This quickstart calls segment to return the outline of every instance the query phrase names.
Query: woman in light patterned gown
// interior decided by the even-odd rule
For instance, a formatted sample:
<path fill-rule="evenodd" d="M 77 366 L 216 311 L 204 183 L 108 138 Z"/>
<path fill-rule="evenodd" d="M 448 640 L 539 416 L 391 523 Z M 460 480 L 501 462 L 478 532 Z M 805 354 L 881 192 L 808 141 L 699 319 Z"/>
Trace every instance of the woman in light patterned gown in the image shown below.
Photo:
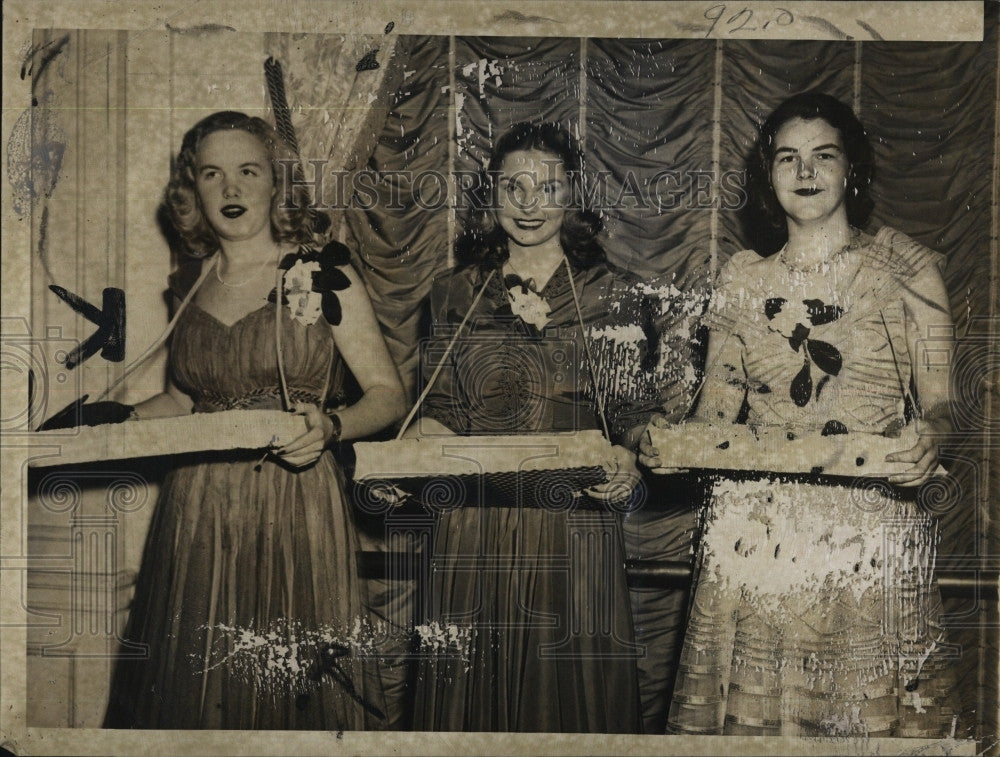
<path fill-rule="evenodd" d="M 669 717 L 669 732 L 780 735 L 942 736 L 954 729 L 948 668 L 941 655 L 944 635 L 938 623 L 939 599 L 931 575 L 935 550 L 933 521 L 912 494 L 938 467 L 936 437 L 949 430 L 949 366 L 927 358 L 921 337 L 950 327 L 949 304 L 940 272 L 944 258 L 893 229 L 883 228 L 872 236 L 860 230 L 871 210 L 872 150 L 863 127 L 848 107 L 829 95 L 812 92 L 786 99 L 763 124 L 751 173 L 752 199 L 780 238 L 778 252 L 765 258 L 752 250 L 737 252 L 722 270 L 710 307 L 706 377 L 693 423 L 729 424 L 742 414 L 750 427 L 780 427 L 789 434 L 863 432 L 894 435 L 907 423 L 915 424 L 919 442 L 886 458 L 907 464 L 883 486 L 850 486 L 848 480 L 762 473 L 716 479 L 703 519 L 703 535 L 689 622 Z M 658 452 L 646 439 L 641 461 L 663 472 Z"/>

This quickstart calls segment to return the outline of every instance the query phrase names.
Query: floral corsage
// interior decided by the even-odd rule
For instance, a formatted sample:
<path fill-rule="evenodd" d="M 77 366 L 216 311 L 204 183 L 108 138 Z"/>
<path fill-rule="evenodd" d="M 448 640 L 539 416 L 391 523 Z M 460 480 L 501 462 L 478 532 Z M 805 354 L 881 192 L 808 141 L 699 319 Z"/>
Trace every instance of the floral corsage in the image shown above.
<path fill-rule="evenodd" d="M 350 279 L 338 268 L 350 263 L 350 250 L 339 242 L 331 241 L 319 252 L 306 248 L 285 256 L 277 267 L 284 271 L 282 278 L 282 303 L 288 307 L 292 318 L 307 327 L 317 322 L 321 313 L 330 326 L 340 325 L 342 317 L 342 308 L 336 292 L 350 287 Z M 274 303 L 278 299 L 274 289 L 268 300 Z"/>
<path fill-rule="evenodd" d="M 508 296 L 512 313 L 541 332 L 550 321 L 551 309 L 547 300 L 530 286 L 531 281 L 526 282 L 515 275 L 507 275 L 504 282 L 507 288 Z"/>

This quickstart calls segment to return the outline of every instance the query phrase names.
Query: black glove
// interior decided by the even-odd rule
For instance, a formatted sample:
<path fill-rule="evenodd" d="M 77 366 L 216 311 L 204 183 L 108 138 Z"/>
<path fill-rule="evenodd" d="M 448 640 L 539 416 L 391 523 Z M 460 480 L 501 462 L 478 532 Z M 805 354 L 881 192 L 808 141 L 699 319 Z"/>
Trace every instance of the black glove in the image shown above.
<path fill-rule="evenodd" d="M 89 395 L 85 395 L 52 416 L 38 427 L 37 431 L 43 431 L 81 426 L 92 426 L 104 424 L 114 424 L 126 421 L 131 417 L 134 411 L 133 406 L 111 401 L 106 401 L 84 404 Z"/>

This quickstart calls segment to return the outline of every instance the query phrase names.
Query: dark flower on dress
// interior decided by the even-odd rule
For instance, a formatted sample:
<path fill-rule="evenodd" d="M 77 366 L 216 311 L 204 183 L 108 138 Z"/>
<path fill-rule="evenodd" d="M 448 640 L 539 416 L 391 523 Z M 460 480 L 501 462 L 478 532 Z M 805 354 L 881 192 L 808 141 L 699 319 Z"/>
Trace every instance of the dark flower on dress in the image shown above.
<path fill-rule="evenodd" d="M 305 248 L 285 256 L 277 266 L 284 271 L 282 278 L 282 304 L 288 306 L 293 317 L 305 326 L 311 325 L 318 320 L 320 313 L 331 326 L 340 325 L 342 317 L 342 308 L 336 292 L 348 289 L 351 280 L 338 268 L 350 263 L 350 250 L 339 242 L 331 241 L 319 252 Z M 277 301 L 277 292 L 272 290 L 267 300 L 272 303 Z"/>
<path fill-rule="evenodd" d="M 764 312 L 770 322 L 769 328 L 785 337 L 794 351 L 803 353 L 803 366 L 792 380 L 789 391 L 790 396 L 797 407 L 804 407 L 813 396 L 812 362 L 825 374 L 816 385 L 815 396 L 817 400 L 831 376 L 838 375 L 842 367 L 842 356 L 839 350 L 827 342 L 809 337 L 812 328 L 830 323 L 841 317 L 844 309 L 835 305 L 828 305 L 817 299 L 803 300 L 801 306 L 789 307 L 788 301 L 783 298 L 769 298 L 764 304 Z M 806 326 L 803 321 L 808 322 L 811 326 Z"/>

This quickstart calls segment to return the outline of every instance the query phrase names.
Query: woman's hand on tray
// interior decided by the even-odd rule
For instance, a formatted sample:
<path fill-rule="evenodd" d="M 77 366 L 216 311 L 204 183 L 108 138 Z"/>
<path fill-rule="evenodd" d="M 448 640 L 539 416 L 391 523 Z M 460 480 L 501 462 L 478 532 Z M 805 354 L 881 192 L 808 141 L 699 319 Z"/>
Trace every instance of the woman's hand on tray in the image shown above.
<path fill-rule="evenodd" d="M 655 473 L 662 474 L 672 474 L 687 473 L 688 469 L 667 467 L 662 465 L 660 458 L 660 451 L 652 444 L 648 427 L 666 428 L 678 425 L 670 422 L 665 415 L 654 415 L 650 420 L 647 430 L 642 433 L 639 442 L 639 450 L 638 461 Z"/>
<path fill-rule="evenodd" d="M 636 454 L 619 444 L 612 447 L 615 457 L 606 463 L 604 467 L 608 473 L 608 480 L 584 490 L 585 494 L 598 501 L 606 503 L 617 503 L 627 499 L 641 480 L 641 475 L 636 467 Z"/>
<path fill-rule="evenodd" d="M 410 493 L 403 490 L 391 483 L 386 481 L 379 481 L 369 484 L 365 484 L 368 488 L 371 497 L 391 508 L 399 507 L 406 503 L 411 497 Z"/>
<path fill-rule="evenodd" d="M 290 441 L 272 450 L 272 454 L 292 467 L 301 468 L 312 464 L 318 459 L 335 433 L 334 422 L 313 403 L 296 403 L 294 413 L 303 417 L 305 421 L 306 431 Z"/>
<path fill-rule="evenodd" d="M 920 421 L 917 425 L 918 441 L 912 448 L 888 454 L 885 458 L 886 462 L 913 463 L 911 468 L 887 477 L 888 482 L 898 486 L 907 487 L 919 486 L 936 475 L 940 462 L 938 452 L 938 434 L 949 431 L 950 424 L 946 419 Z"/>

